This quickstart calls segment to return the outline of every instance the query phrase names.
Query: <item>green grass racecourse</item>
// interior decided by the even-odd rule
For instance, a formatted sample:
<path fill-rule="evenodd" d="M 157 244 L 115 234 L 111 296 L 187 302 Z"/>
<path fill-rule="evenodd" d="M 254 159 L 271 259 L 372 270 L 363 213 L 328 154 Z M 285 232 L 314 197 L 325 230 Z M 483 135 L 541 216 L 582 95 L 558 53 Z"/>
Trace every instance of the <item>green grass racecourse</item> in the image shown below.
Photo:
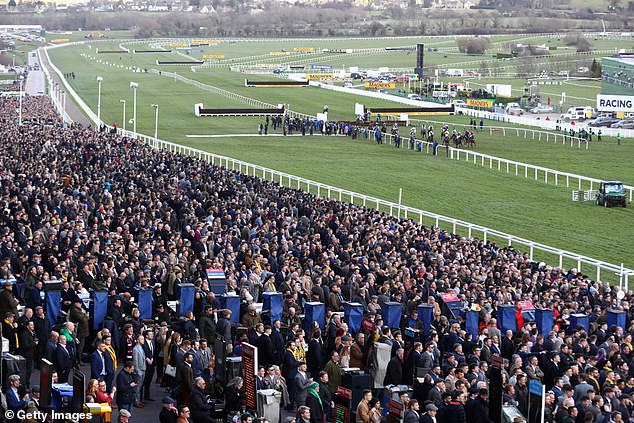
<path fill-rule="evenodd" d="M 123 109 L 119 99 L 127 100 L 127 119 L 132 118 L 132 92 L 129 81 L 138 82 L 137 129 L 142 133 L 152 135 L 154 131 L 154 110 L 149 106 L 157 102 L 160 106 L 159 138 L 255 163 L 361 193 L 395 201 L 402 186 L 404 204 L 485 226 L 556 247 L 630 267 L 634 267 L 634 240 L 629 233 L 634 215 L 632 209 L 603 209 L 588 203 L 571 203 L 569 188 L 532 180 L 465 162 L 452 161 L 442 156 L 434 157 L 360 140 L 314 137 L 256 137 L 189 138 L 185 135 L 255 134 L 259 118 L 195 118 L 192 105 L 199 102 L 211 107 L 244 107 L 244 104 L 165 77 L 142 72 L 134 73 L 124 68 L 131 66 L 158 68 L 154 63 L 157 58 L 186 59 L 174 54 L 141 55 L 123 54 L 99 54 L 98 59 L 109 63 L 101 63 L 79 55 L 92 53 L 87 46 L 50 49 L 51 60 L 64 72 L 74 70 L 77 77 L 70 82 L 90 107 L 96 111 L 97 99 L 96 75 L 103 76 L 101 113 L 104 121 L 121 123 Z M 634 174 L 629 159 L 634 151 L 628 139 L 619 147 L 612 142 L 592 143 L 588 150 L 578 149 L 497 132 L 478 136 L 478 151 L 492 155 L 598 178 L 619 179 L 634 185 Z M 177 72 L 185 77 L 274 104 L 283 103 L 300 112 L 315 114 L 327 104 L 332 118 L 353 118 L 355 102 L 371 105 L 383 104 L 378 100 L 329 92 L 314 88 L 245 88 L 243 79 L 259 77 L 215 69 L 205 69 L 192 73 L 189 66 L 160 68 Z M 248 43 L 248 50 L 239 43 L 222 47 L 234 48 L 246 56 L 253 55 L 255 43 Z M 265 55 L 272 51 L 272 42 L 262 42 L 259 53 Z M 433 119 L 464 123 L 468 117 L 443 117 Z M 289 46 L 311 46 L 298 40 L 285 44 Z M 345 66 L 356 66 L 355 57 L 349 57 Z M 101 43 L 101 49 L 115 47 L 114 43 Z M 393 52 L 381 59 L 388 62 Z M 383 40 L 377 40 L 374 45 L 380 47 Z M 363 40 L 365 46 L 372 40 Z"/>

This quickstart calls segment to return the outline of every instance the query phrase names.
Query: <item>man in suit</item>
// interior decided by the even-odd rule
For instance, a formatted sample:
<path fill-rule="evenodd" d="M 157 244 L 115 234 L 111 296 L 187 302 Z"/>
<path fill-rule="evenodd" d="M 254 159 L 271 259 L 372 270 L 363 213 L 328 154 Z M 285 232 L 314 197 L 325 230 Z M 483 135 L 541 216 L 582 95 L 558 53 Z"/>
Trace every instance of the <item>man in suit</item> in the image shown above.
<path fill-rule="evenodd" d="M 91 379 L 103 379 L 106 383 L 108 393 L 112 390 L 112 385 L 114 378 L 114 373 L 115 371 L 111 356 L 106 350 L 105 345 L 103 342 L 98 341 L 96 345 L 96 349 L 91 356 Z"/>
<path fill-rule="evenodd" d="M 540 369 L 537 356 L 531 356 L 529 360 L 529 364 L 524 369 L 530 380 L 531 379 L 538 379 L 541 383 L 544 376 L 544 372 Z"/>
<path fill-rule="evenodd" d="M 412 398 L 408 405 L 408 410 L 404 414 L 403 423 L 419 423 L 420 416 L 419 415 L 419 410 L 420 406 L 418 400 Z"/>
<path fill-rule="evenodd" d="M 144 407 L 143 400 L 143 385 L 147 366 L 145 353 L 143 347 L 145 340 L 144 336 L 140 335 L 136 339 L 136 344 L 133 348 L 132 352 L 133 356 L 133 360 L 135 368 L 135 372 L 136 380 L 138 385 L 136 394 L 138 401 L 135 405 L 136 407 L 143 408 Z"/>
<path fill-rule="evenodd" d="M 307 366 L 305 362 L 302 362 L 298 367 L 298 371 L 296 375 L 294 380 L 295 388 L 295 397 L 298 407 L 305 405 L 309 387 L 313 381 L 306 372 L 307 372 Z"/>
<path fill-rule="evenodd" d="M 264 331 L 257 340 L 257 344 L 259 356 L 259 364 L 267 368 L 275 362 L 273 344 L 270 336 L 273 329 L 268 325 L 264 326 Z"/>
<path fill-rule="evenodd" d="M 216 333 L 222 336 L 226 344 L 232 342 L 231 331 L 231 321 L 230 323 L 231 315 L 231 311 L 227 309 L 222 311 L 222 317 L 218 321 L 216 327 Z"/>
<path fill-rule="evenodd" d="M 511 360 L 513 355 L 515 352 L 515 347 L 513 341 L 513 333 L 511 330 L 507 330 L 506 335 L 502 340 L 501 353 L 502 357 Z"/>
<path fill-rule="evenodd" d="M 30 379 L 34 366 L 36 357 L 37 339 L 34 330 L 34 321 L 28 321 L 25 326 L 25 328 L 19 336 L 19 341 L 20 347 L 18 350 L 19 354 L 25 358 L 26 370 L 25 377 L 26 381 L 25 384 L 28 389 L 30 386 Z"/>
<path fill-rule="evenodd" d="M 137 384 L 134 380 L 134 364 L 132 361 L 128 361 L 118 375 L 117 374 L 116 383 L 117 392 L 116 399 L 117 405 L 120 410 L 124 410 L 131 411 L 135 400 L 135 393 Z"/>
<path fill-rule="evenodd" d="M 36 361 L 38 364 L 40 359 L 44 357 L 45 350 L 49 336 L 51 333 L 51 327 L 50 323 L 45 315 L 43 307 L 35 307 L 35 313 L 33 319 L 35 327 L 35 333 L 38 340 L 38 345 L 36 351 Z"/>
<path fill-rule="evenodd" d="M 180 387 L 181 401 L 180 406 L 189 406 L 191 395 L 193 389 L 194 381 L 194 376 L 192 367 L 193 359 L 193 355 L 188 352 L 184 354 L 184 360 L 180 370 L 181 378 Z"/>
<path fill-rule="evenodd" d="M 27 406 L 28 402 L 20 398 L 18 391 L 20 384 L 20 376 L 16 374 L 9 376 L 8 380 L 9 386 L 6 393 L 6 398 L 7 406 L 8 410 L 13 411 L 14 415 L 20 410 L 24 410 Z M 17 416 L 8 421 L 15 422 L 20 421 Z"/>
<path fill-rule="evenodd" d="M 434 347 L 433 343 L 428 341 L 425 345 L 425 351 L 421 353 L 420 358 L 418 362 L 418 367 L 430 369 L 434 367 L 434 358 L 433 351 Z"/>
<path fill-rule="evenodd" d="M 389 362 L 387 366 L 386 373 L 384 380 L 384 386 L 393 385 L 400 385 L 402 382 L 402 367 L 404 352 L 403 348 L 396 351 L 396 356 L 392 358 Z"/>
<path fill-rule="evenodd" d="M 319 373 L 324 367 L 328 359 L 321 339 L 321 334 L 319 330 L 316 330 L 313 335 L 313 339 L 309 342 L 308 346 L 307 361 L 309 373 L 312 375 L 318 375 Z"/>
<path fill-rule="evenodd" d="M 73 359 L 67 347 L 67 338 L 64 336 L 59 336 L 58 341 L 57 349 L 55 351 L 55 359 L 54 361 L 55 367 L 58 372 L 58 377 L 59 383 L 67 383 L 70 371 L 73 365 Z"/>
<path fill-rule="evenodd" d="M 150 396 L 150 388 L 154 374 L 155 370 L 154 352 L 155 348 L 154 339 L 154 332 L 151 330 L 146 330 L 144 333 L 145 341 L 142 345 L 145 354 L 146 360 L 146 366 L 145 377 L 143 383 L 142 390 L 143 388 L 143 394 L 142 398 L 146 401 L 154 402 L 154 401 Z"/>
<path fill-rule="evenodd" d="M 269 388 L 268 384 L 270 383 L 270 380 L 266 379 L 266 372 L 264 367 L 260 366 L 256 375 L 256 390 L 262 390 L 267 389 Z"/>
<path fill-rule="evenodd" d="M 414 374 L 416 366 L 419 361 L 423 347 L 421 342 L 415 342 L 413 347 L 410 352 L 404 364 L 403 369 L 403 383 L 408 385 L 412 385 L 413 379 Z"/>
<path fill-rule="evenodd" d="M 284 338 L 281 332 L 281 321 L 276 319 L 273 323 L 273 327 L 270 336 L 273 345 L 275 361 L 275 364 L 279 366 L 282 362 L 283 357 L 284 353 L 284 345 L 285 343 Z"/>

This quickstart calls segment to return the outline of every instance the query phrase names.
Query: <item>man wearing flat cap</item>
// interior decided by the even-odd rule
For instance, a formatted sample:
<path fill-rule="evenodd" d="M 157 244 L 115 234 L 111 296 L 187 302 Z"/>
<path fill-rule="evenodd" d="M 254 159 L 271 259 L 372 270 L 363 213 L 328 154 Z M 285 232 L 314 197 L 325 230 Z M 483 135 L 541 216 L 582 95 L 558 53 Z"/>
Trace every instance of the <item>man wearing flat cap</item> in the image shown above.
<path fill-rule="evenodd" d="M 420 417 L 419 422 L 422 423 L 437 423 L 436 415 L 438 410 L 438 408 L 433 404 L 428 404 L 425 408 L 425 413 L 423 413 Z"/>
<path fill-rule="evenodd" d="M 4 288 L 0 294 L 0 316 L 6 316 L 6 313 L 11 312 L 16 316 L 18 313 L 17 309 L 18 303 L 16 299 L 13 294 L 13 283 L 8 280 L 4 282 Z"/>

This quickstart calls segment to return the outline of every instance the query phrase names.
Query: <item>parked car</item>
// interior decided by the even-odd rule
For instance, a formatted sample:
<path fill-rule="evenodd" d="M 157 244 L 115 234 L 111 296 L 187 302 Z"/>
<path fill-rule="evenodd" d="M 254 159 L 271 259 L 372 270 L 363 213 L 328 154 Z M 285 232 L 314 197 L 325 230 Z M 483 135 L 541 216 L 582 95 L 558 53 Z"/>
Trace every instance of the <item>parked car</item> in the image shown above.
<path fill-rule="evenodd" d="M 422 101 L 422 97 L 418 94 L 409 94 L 407 99 L 416 100 Z"/>
<path fill-rule="evenodd" d="M 610 181 L 608 182 L 601 182 L 599 189 L 597 193 L 596 204 L 600 206 L 609 207 L 613 205 L 619 205 L 626 208 L 626 199 L 624 187 L 622 182 L 614 181 Z"/>
<path fill-rule="evenodd" d="M 610 126 L 611 128 L 630 129 L 634 129 L 634 121 L 630 120 L 621 120 L 615 123 L 614 123 Z"/>
<path fill-rule="evenodd" d="M 529 111 L 534 114 L 547 113 L 552 113 L 554 110 L 552 106 L 539 104 L 531 109 Z"/>
<path fill-rule="evenodd" d="M 606 117 L 601 117 L 592 120 L 588 122 L 588 126 L 591 127 L 609 127 L 613 124 L 619 121 L 618 119 Z"/>
<path fill-rule="evenodd" d="M 467 107 L 467 103 L 465 101 L 461 100 L 453 100 L 452 103 L 457 107 Z"/>

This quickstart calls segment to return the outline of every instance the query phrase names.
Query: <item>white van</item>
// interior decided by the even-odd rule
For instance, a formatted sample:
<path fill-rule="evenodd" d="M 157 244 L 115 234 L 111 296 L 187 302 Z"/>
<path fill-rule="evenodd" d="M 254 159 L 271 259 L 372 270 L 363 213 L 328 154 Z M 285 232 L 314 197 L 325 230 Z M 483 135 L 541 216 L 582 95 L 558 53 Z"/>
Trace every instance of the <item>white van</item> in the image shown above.
<path fill-rule="evenodd" d="M 524 111 L 519 104 L 515 102 L 512 102 L 507 104 L 505 108 L 505 112 L 506 114 L 519 116 L 523 114 L 525 112 Z"/>
<path fill-rule="evenodd" d="M 587 119 L 590 119 L 596 115 L 595 109 L 590 106 L 578 106 L 574 107 L 570 107 L 567 112 L 560 117 L 563 121 L 567 122 L 575 120 L 579 121 L 583 121 Z"/>

